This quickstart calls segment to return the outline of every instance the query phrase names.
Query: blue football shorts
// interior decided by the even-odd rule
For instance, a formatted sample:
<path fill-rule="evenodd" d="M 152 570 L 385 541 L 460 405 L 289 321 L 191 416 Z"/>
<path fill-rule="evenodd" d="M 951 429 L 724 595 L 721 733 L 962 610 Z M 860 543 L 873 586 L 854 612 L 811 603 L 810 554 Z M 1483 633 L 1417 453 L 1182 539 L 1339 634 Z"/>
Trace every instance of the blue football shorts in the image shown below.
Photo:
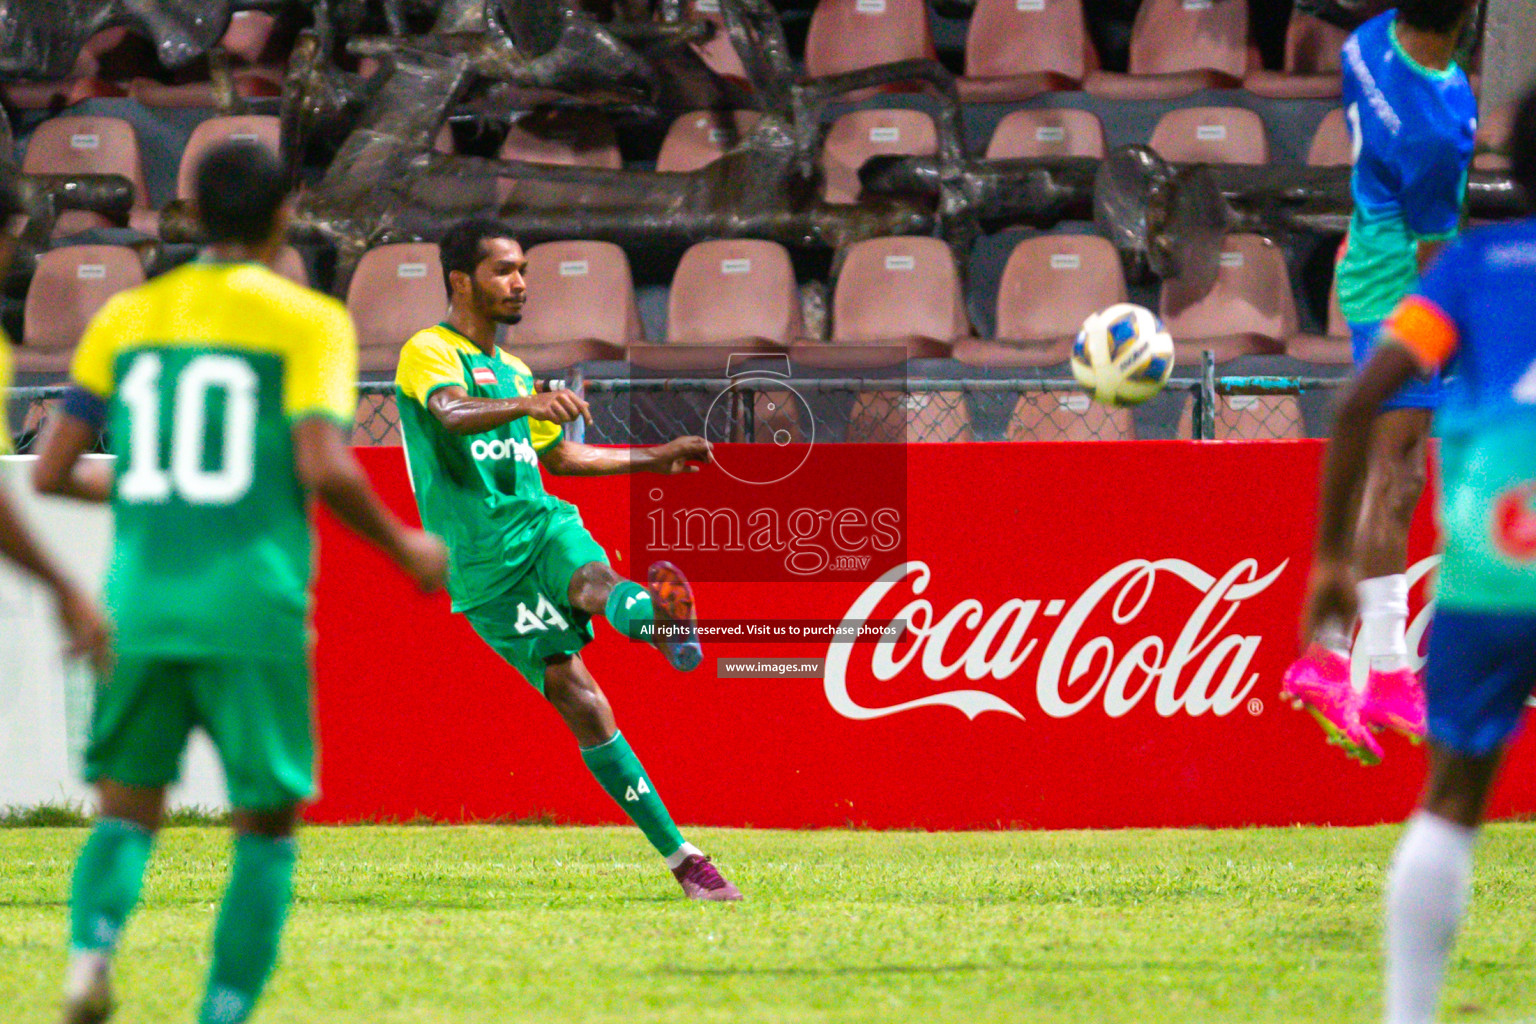
<path fill-rule="evenodd" d="M 1425 680 L 1429 737 L 1437 743 L 1465 756 L 1482 757 L 1504 746 L 1517 727 L 1527 699 L 1536 684 L 1536 614 L 1475 612 L 1437 607 L 1430 629 Z"/>
<path fill-rule="evenodd" d="M 1442 382 L 1438 373 L 1429 379 L 1415 378 L 1408 381 L 1382 405 L 1382 411 L 1415 408 L 1432 410 L 1439 407 L 1442 388 Z M 1350 323 L 1353 359 L 1356 369 L 1363 367 L 1376 343 L 1381 326 L 1379 321 L 1361 324 Z"/>

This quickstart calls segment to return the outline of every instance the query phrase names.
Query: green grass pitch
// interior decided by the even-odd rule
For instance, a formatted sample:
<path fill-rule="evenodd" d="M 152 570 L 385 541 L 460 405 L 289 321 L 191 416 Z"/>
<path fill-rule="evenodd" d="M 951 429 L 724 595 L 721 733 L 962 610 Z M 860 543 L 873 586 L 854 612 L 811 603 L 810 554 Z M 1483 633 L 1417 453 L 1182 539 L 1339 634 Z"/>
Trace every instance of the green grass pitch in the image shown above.
<path fill-rule="evenodd" d="M 741 906 L 689 904 L 633 829 L 532 827 L 316 827 L 303 832 L 296 895 L 278 972 L 255 1019 L 268 1024 L 456 1024 L 460 1022 L 982 1022 L 1368 1022 L 1379 1016 L 1379 913 L 1383 875 L 1397 828 L 948 834 L 691 830 L 749 897 Z M 182 826 L 165 832 L 119 958 L 120 1024 L 190 1021 L 206 965 L 209 933 L 226 866 L 226 832 Z M 1536 825 L 1490 827 L 1479 846 L 1473 910 L 1451 965 L 1444 1019 L 1506 1024 L 1535 1016 Z M 0 829 L 0 1021 L 52 1022 L 57 1014 L 69 873 L 83 834 L 78 828 Z"/>

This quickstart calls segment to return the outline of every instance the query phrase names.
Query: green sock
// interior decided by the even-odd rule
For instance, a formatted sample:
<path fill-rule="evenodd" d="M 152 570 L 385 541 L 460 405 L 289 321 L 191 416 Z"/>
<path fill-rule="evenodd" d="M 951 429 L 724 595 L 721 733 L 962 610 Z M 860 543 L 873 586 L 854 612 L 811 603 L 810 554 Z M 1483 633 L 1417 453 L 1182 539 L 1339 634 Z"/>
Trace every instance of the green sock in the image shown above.
<path fill-rule="evenodd" d="M 624 579 L 612 589 L 605 605 L 605 615 L 617 631 L 633 640 L 652 641 L 649 628 L 654 623 L 654 607 L 650 593 L 640 584 Z"/>
<path fill-rule="evenodd" d="M 683 838 L 673 822 L 668 811 L 648 779 L 640 762 L 621 733 L 616 733 L 611 739 L 597 746 L 581 749 L 582 756 L 588 767 L 603 788 L 633 820 L 649 841 L 663 857 L 670 856 L 683 845 Z"/>
<path fill-rule="evenodd" d="M 241 833 L 236 839 L 230 878 L 214 932 L 213 955 L 206 994 L 199 1016 L 199 1024 L 239 1024 L 249 1016 L 276 962 L 280 936 L 292 891 L 292 874 L 296 855 L 294 841 Z"/>
<path fill-rule="evenodd" d="M 70 936 L 72 949 L 79 951 L 111 951 L 116 945 L 119 935 L 139 896 L 143 875 L 154 844 L 154 834 L 136 824 L 119 819 L 104 817 L 97 820 L 79 856 L 73 876 L 70 906 Z"/>

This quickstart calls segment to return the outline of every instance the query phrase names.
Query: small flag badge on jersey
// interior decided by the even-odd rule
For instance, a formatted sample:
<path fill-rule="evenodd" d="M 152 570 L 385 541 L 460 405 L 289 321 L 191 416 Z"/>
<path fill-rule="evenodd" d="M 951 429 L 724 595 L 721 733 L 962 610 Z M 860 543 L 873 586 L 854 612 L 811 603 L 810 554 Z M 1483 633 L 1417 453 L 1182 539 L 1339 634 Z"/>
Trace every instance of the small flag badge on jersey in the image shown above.
<path fill-rule="evenodd" d="M 487 386 L 495 386 L 498 382 L 495 372 L 491 367 L 479 366 L 472 369 L 472 378 L 476 384 Z"/>

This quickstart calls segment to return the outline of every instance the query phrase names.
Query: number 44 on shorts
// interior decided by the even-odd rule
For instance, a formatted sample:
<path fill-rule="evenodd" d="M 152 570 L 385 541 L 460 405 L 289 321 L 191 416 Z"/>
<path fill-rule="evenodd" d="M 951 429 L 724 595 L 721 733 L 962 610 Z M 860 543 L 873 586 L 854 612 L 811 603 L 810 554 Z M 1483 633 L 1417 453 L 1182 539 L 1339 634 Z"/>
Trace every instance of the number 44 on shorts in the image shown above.
<path fill-rule="evenodd" d="M 568 622 L 545 596 L 541 594 L 534 610 L 530 611 L 522 601 L 518 605 L 518 615 L 513 628 L 522 636 L 532 632 L 542 632 L 552 628 L 562 630 L 570 628 Z"/>
<path fill-rule="evenodd" d="M 645 777 L 639 777 L 634 785 L 627 788 L 625 794 L 625 802 L 637 802 L 642 795 L 651 793 L 651 790 L 647 784 Z"/>

